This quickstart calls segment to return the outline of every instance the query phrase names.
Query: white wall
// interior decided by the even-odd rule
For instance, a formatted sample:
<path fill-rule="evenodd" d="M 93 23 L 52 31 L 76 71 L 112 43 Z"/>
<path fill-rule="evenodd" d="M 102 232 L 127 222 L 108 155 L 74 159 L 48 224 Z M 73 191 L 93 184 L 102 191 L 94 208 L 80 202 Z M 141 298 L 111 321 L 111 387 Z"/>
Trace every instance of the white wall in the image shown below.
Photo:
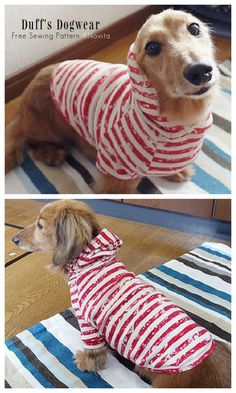
<path fill-rule="evenodd" d="M 55 37 L 57 29 L 56 23 L 58 18 L 64 21 L 80 20 L 78 21 L 99 21 L 100 23 L 98 30 L 102 29 L 120 19 L 144 7 L 144 5 L 87 5 L 71 5 L 67 6 L 63 5 L 7 5 L 5 8 L 6 48 L 6 77 L 10 77 L 21 70 L 63 48 L 76 43 L 79 39 L 73 38 L 64 39 Z M 48 30 L 45 22 L 42 30 L 22 30 L 22 19 L 34 21 L 38 18 L 44 18 L 47 22 L 52 21 L 52 29 Z M 85 34 L 91 31 L 82 29 L 71 32 L 64 29 L 59 32 L 62 33 L 79 34 L 81 40 Z M 30 31 L 34 34 L 47 34 L 50 38 L 53 33 L 54 39 L 45 38 L 43 39 L 30 39 Z M 26 34 L 26 39 L 12 38 L 12 32 L 19 34 Z"/>

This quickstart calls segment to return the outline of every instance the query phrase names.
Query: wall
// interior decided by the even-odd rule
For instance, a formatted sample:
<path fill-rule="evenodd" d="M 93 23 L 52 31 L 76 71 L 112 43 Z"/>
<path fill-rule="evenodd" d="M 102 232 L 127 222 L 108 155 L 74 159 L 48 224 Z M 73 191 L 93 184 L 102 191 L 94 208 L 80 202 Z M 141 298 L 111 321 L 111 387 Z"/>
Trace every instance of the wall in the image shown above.
<path fill-rule="evenodd" d="M 67 29 L 62 29 L 58 30 L 57 19 L 67 22 L 75 20 L 82 22 L 90 21 L 94 22 L 94 29 L 97 21 L 101 23 L 97 24 L 99 30 L 134 12 L 144 7 L 144 5 L 95 5 L 91 6 L 79 5 L 71 5 L 67 6 L 61 5 L 20 5 L 7 5 L 5 9 L 6 49 L 6 77 L 9 77 L 38 61 L 63 48 L 76 43 L 78 39 L 75 35 L 79 35 L 80 40 L 92 31 L 91 30 L 82 28 L 71 32 Z M 34 31 L 29 29 L 25 30 L 22 29 L 22 19 L 34 22 Z M 37 18 L 46 20 L 40 30 L 38 22 L 38 29 L 35 30 Z M 16 34 L 26 34 L 26 38 L 12 38 L 13 31 Z M 30 33 L 36 35 L 44 35 L 44 38 L 30 38 Z M 56 38 L 56 31 L 64 35 Z M 51 22 L 52 29 L 48 29 L 48 22 Z M 69 38 L 63 38 L 67 33 L 72 36 Z M 101 39 L 110 39 L 106 37 Z M 50 39 L 53 35 L 53 39 Z"/>

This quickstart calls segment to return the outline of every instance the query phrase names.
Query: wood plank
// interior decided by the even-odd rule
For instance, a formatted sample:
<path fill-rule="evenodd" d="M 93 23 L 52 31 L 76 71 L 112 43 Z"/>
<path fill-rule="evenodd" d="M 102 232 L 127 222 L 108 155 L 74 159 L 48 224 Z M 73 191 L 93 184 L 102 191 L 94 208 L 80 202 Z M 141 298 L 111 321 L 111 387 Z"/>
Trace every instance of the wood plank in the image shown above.
<path fill-rule="evenodd" d="M 51 257 L 47 254 L 38 254 L 34 253 L 27 256 L 10 266 L 6 268 L 5 278 L 6 302 L 5 308 L 6 310 L 5 320 L 6 324 L 6 336 L 10 337 L 32 325 L 61 311 L 70 306 L 70 298 L 67 284 L 62 274 L 50 274 L 46 269 L 46 265 L 50 263 Z"/>
<path fill-rule="evenodd" d="M 231 222 L 231 199 L 218 199 L 220 200 L 216 200 L 214 211 L 214 218 L 220 220 Z"/>
<path fill-rule="evenodd" d="M 20 225 L 20 226 L 24 227 L 30 224 L 35 220 L 37 215 L 42 207 L 47 203 L 47 200 L 44 201 L 46 202 L 30 200 L 27 199 L 23 200 L 12 199 L 10 200 L 6 200 L 5 205 L 5 222 L 9 223 L 10 224 Z"/>

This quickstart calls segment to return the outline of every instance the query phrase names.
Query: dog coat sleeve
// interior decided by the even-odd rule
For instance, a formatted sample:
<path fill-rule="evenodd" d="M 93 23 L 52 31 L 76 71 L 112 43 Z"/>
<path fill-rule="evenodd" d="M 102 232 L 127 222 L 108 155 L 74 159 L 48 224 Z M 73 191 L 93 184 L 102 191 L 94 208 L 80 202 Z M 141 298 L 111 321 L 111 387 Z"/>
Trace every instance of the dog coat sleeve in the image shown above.
<path fill-rule="evenodd" d="M 98 349 L 104 346 L 105 345 L 105 341 L 103 336 L 99 334 L 98 330 L 92 326 L 90 322 L 84 320 L 82 316 L 78 313 L 77 318 L 80 327 L 81 335 L 82 340 L 86 349 Z"/>

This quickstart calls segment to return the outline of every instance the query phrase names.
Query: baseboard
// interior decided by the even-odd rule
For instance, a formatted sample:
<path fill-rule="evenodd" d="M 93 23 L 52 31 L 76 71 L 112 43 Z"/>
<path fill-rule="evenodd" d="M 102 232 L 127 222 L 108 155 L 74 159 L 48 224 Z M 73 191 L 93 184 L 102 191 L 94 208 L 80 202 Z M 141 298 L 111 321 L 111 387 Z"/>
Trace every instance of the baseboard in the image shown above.
<path fill-rule="evenodd" d="M 87 204 L 98 214 L 100 214 L 130 221 L 139 222 L 146 224 L 168 228 L 172 230 L 206 236 L 224 240 L 231 241 L 231 222 L 224 221 L 211 218 L 200 217 L 182 213 L 160 209 L 130 204 L 123 202 L 105 199 L 79 199 Z M 55 199 L 39 199 L 36 201 L 47 203 L 55 201 Z"/>
<path fill-rule="evenodd" d="M 161 6 L 151 5 L 145 7 L 130 15 L 121 19 L 109 26 L 99 31 L 98 34 L 105 35 L 110 34 L 110 40 L 97 40 L 90 38 L 86 38 L 57 52 L 52 55 L 45 58 L 41 61 L 37 62 L 12 76 L 6 79 L 5 84 L 5 103 L 15 98 L 20 95 L 28 84 L 34 77 L 39 70 L 45 66 L 66 60 L 78 58 L 78 53 L 80 58 L 86 58 L 90 56 L 94 53 L 102 49 L 135 30 L 140 28 L 148 16 L 149 16 L 153 13 L 157 13 L 167 7 Z"/>

